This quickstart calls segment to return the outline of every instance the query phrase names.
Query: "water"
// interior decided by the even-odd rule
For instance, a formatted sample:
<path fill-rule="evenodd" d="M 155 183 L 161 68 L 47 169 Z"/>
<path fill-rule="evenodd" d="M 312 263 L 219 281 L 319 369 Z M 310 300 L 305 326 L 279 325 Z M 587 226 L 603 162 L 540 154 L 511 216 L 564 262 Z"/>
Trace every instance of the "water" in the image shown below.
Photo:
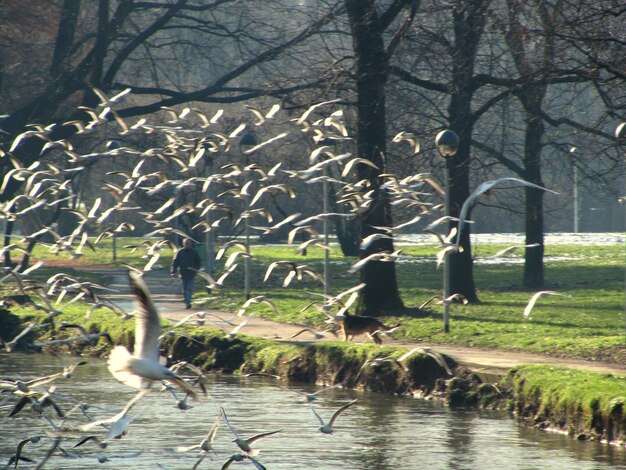
<path fill-rule="evenodd" d="M 575 441 L 566 436 L 534 430 L 519 425 L 504 412 L 453 411 L 436 402 L 336 389 L 321 393 L 314 406 L 326 421 L 338 407 L 354 398 L 360 400 L 336 420 L 334 435 L 325 435 L 317 430 L 319 424 L 301 395 L 281 387 L 271 378 L 210 375 L 208 388 L 211 398 L 203 397 L 187 411 L 177 409 L 172 395 L 155 389 L 140 400 L 130 413 L 134 418 L 122 439 L 112 439 L 104 451 L 89 443 L 73 449 L 80 436 L 65 436 L 60 446 L 78 457 L 68 458 L 56 452 L 44 467 L 56 469 L 84 469 L 99 466 L 97 456 L 108 456 L 107 468 L 144 469 L 191 469 L 198 458 L 193 452 L 175 455 L 165 454 L 164 447 L 195 445 L 205 437 L 221 406 L 225 408 L 232 425 L 246 438 L 260 432 L 281 429 L 279 433 L 256 442 L 252 447 L 262 450 L 257 459 L 271 470 L 296 469 L 392 470 L 403 469 L 455 470 L 490 469 L 626 469 L 626 449 L 596 443 Z M 104 407 L 90 410 L 99 419 L 112 416 L 135 394 L 134 390 L 114 381 L 102 361 L 89 359 L 89 364 L 79 367 L 71 379 L 61 379 L 54 382 L 60 395 Z M 4 406 L 0 413 L 0 466 L 6 463 L 20 440 L 51 428 L 31 410 L 25 408 L 13 418 L 5 417 L 10 407 Z M 59 371 L 62 363 L 49 355 L 0 354 L 0 376 L 27 379 Z M 198 468 L 217 469 L 237 450 L 230 432 L 222 424 L 215 443 L 216 454 L 207 457 Z M 26 444 L 23 453 L 34 460 L 41 459 L 51 444 L 43 438 L 39 444 Z M 75 424 L 87 422 L 81 414 L 74 414 L 69 421 Z M 250 462 L 232 464 L 230 468 L 255 468 Z M 66 412 L 72 407 L 69 402 L 57 400 Z M 34 468 L 35 464 L 21 463 L 18 468 Z M 104 438 L 105 430 L 90 433 Z M 311 387 L 291 387 L 303 391 L 311 391 Z M 63 358 L 66 366 L 76 358 Z M 141 455 L 127 458 L 139 450 Z"/>

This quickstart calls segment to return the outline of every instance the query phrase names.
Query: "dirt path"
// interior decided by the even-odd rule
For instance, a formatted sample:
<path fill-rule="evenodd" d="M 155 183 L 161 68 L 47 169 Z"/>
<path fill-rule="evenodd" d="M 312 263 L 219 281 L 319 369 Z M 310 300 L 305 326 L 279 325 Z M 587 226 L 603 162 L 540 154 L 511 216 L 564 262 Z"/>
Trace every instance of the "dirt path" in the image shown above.
<path fill-rule="evenodd" d="M 411 342 L 384 337 L 384 343 L 390 345 L 404 346 L 408 348 L 419 347 L 431 347 L 455 359 L 458 363 L 468 367 L 478 373 L 489 375 L 501 375 L 510 368 L 523 364 L 549 364 L 599 372 L 626 375 L 626 365 L 612 364 L 569 358 L 561 358 L 525 352 L 516 352 L 468 347 Z M 182 300 L 179 281 L 171 278 L 164 272 L 149 272 L 145 277 L 161 316 L 174 321 L 180 320 L 192 313 L 203 311 L 207 313 L 206 321 L 211 327 L 220 326 L 228 332 L 233 328 L 227 322 L 238 324 L 243 320 L 232 313 L 196 307 L 187 310 Z M 304 332 L 295 339 L 288 339 L 294 334 L 300 331 L 305 327 L 289 324 L 279 323 L 259 318 L 252 317 L 241 331 L 248 335 L 282 341 L 299 341 L 303 343 L 330 340 L 337 340 L 332 334 L 322 339 L 313 339 L 310 333 Z M 108 286 L 118 292 L 108 295 L 109 299 L 127 310 L 133 310 L 132 299 L 129 293 L 127 277 L 125 271 L 108 269 L 97 272 L 113 275 L 113 280 Z M 357 342 L 368 340 L 365 336 L 355 338 Z M 224 322 L 210 315 L 218 315 Z M 213 319 L 217 323 L 208 323 Z"/>

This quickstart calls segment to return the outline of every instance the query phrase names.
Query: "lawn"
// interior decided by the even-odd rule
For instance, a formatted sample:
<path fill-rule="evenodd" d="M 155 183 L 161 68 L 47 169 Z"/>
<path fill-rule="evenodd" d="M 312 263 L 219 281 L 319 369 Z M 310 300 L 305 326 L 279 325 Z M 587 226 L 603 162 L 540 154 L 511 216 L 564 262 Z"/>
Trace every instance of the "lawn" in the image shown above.
<path fill-rule="evenodd" d="M 480 303 L 468 305 L 451 304 L 450 334 L 443 333 L 442 306 L 433 301 L 420 311 L 418 307 L 428 299 L 441 293 L 442 269 L 436 269 L 436 244 L 402 247 L 404 253 L 413 255 L 416 259 L 396 264 L 400 294 L 408 310 L 401 315 L 388 318 L 387 323 L 402 322 L 402 329 L 393 335 L 417 341 L 540 352 L 549 354 L 619 361 L 626 359 L 626 332 L 624 302 L 624 246 L 620 244 L 602 245 L 559 245 L 545 246 L 545 289 L 564 294 L 540 296 L 528 320 L 523 318 L 523 311 L 533 293 L 521 289 L 523 252 L 519 251 L 490 262 L 485 258 L 506 247 L 494 244 L 473 246 L 475 282 Z M 264 303 L 252 304 L 246 313 L 280 321 L 321 327 L 326 317 L 317 307 L 323 302 L 321 283 L 306 276 L 303 280 L 293 280 L 288 287 L 281 286 L 288 267 L 276 267 L 267 281 L 263 282 L 268 264 L 280 260 L 289 260 L 322 273 L 323 251 L 320 247 L 310 247 L 306 256 L 296 253 L 295 247 L 280 245 L 254 245 L 252 249 L 252 296 L 264 295 L 277 306 L 278 314 Z M 79 260 L 68 260 L 63 254 L 51 255 L 45 247 L 38 247 L 34 258 L 46 258 L 49 264 L 59 264 L 63 271 L 83 277 L 90 276 L 87 267 L 92 265 L 121 266 L 126 263 L 140 268 L 147 261 L 141 258 L 145 250 L 136 248 L 142 239 L 117 239 L 117 260 L 112 260 L 111 240 L 104 241 L 96 253 L 88 249 Z M 206 291 L 202 280 L 198 279 L 194 300 L 203 302 L 208 308 L 236 311 L 243 305 L 243 261 L 225 281 L 225 288 Z M 334 245 L 331 251 L 331 293 L 335 295 L 359 283 L 358 273 L 352 275 L 346 271 L 358 259 L 344 257 Z M 165 246 L 156 269 L 168 269 L 173 252 Z M 60 267 L 46 266 L 37 271 L 42 280 L 59 271 Z M 216 277 L 222 272 L 225 259 L 234 248 L 219 262 Z"/>

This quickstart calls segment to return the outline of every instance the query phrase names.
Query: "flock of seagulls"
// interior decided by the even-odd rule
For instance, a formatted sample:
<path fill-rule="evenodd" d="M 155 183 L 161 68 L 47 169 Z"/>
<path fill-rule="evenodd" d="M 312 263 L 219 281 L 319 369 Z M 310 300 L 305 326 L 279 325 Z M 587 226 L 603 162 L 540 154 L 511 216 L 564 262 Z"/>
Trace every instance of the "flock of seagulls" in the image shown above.
<path fill-rule="evenodd" d="M 123 219 L 126 212 L 139 212 L 152 228 L 139 245 L 129 248 L 142 251 L 145 263 L 140 269 L 146 273 L 158 268 L 163 249 L 172 247 L 172 237 L 193 235 L 189 231 L 221 233 L 225 230 L 237 234 L 244 220 L 252 230 L 265 234 L 289 229 L 288 242 L 291 246 L 299 233 L 307 233 L 309 239 L 299 243 L 294 253 L 302 253 L 313 244 L 328 250 L 320 235 L 319 224 L 327 220 L 352 219 L 369 210 L 376 196 L 368 180 L 350 181 L 356 165 L 375 166 L 371 162 L 348 153 L 336 153 L 337 145 L 349 138 L 339 110 L 319 120 L 313 120 L 314 113 L 335 101 L 315 104 L 290 122 L 279 122 L 279 105 L 274 105 L 267 111 L 246 107 L 257 129 L 274 123 L 283 130 L 247 149 L 241 149 L 237 144 L 251 126 L 243 122 L 226 132 L 221 109 L 209 117 L 196 108 L 173 109 L 164 107 L 165 125 L 153 125 L 143 118 L 132 124 L 127 123 L 115 112 L 115 106 L 132 95 L 125 89 L 111 98 L 94 88 L 100 103 L 94 108 L 81 108 L 89 118 L 88 122 L 70 121 L 57 126 L 75 126 L 81 134 L 107 125 L 118 133 L 119 139 L 111 140 L 104 150 L 81 155 L 70 140 L 50 141 L 50 134 L 56 125 L 36 125 L 14 138 L 7 150 L 0 149 L 0 158 L 7 158 L 13 166 L 2 178 L 0 188 L 6 189 L 13 180 L 23 183 L 21 192 L 0 205 L 0 216 L 18 223 L 58 204 L 62 211 L 73 214 L 78 222 L 69 235 L 60 235 L 54 221 L 2 249 L 6 253 L 26 253 L 32 257 L 32 242 L 44 245 L 54 254 L 67 254 L 71 260 L 83 256 L 86 249 L 96 250 L 103 239 L 135 232 L 135 225 Z M 377 244 L 397 235 L 400 230 L 421 222 L 428 222 L 424 230 L 438 238 L 440 246 L 435 258 L 438 267 L 448 252 L 461 250 L 460 237 L 470 210 L 486 192 L 503 183 L 549 190 L 517 178 L 501 178 L 482 183 L 464 203 L 458 220 L 442 215 L 441 197 L 443 189 L 432 175 L 422 173 L 401 178 L 394 174 L 382 173 L 380 187 L 397 213 L 398 222 L 392 227 L 374 227 L 375 232 L 361 241 L 361 248 L 369 253 L 346 270 L 355 274 L 369 263 L 411 260 L 401 249 L 390 251 L 377 249 Z M 298 134 L 309 134 L 318 145 L 308 156 L 309 167 L 301 170 L 283 169 L 280 162 L 267 171 L 258 163 L 237 163 L 241 153 L 247 156 L 267 147 L 285 142 L 294 136 L 293 125 Z M 295 211 L 276 221 L 268 208 L 260 207 L 264 200 L 283 198 L 295 201 L 299 196 L 296 185 L 328 183 L 341 210 L 305 216 Z M 243 259 L 255 261 L 253 250 L 243 241 L 234 238 L 221 246 L 215 261 L 225 258 L 221 273 L 199 272 L 210 289 L 222 289 L 230 285 L 229 276 L 240 268 Z M 33 285 L 32 279 L 46 262 L 39 258 L 28 269 L 6 268 L 0 284 L 28 295 L 35 293 L 39 298 L 35 308 L 61 310 L 49 292 L 42 297 L 40 285 Z M 87 206 L 78 203 L 74 180 L 95 163 L 113 167 L 121 156 L 131 169 L 107 171 L 101 187 L 104 193 Z M 283 288 L 311 278 L 322 286 L 325 281 L 322 275 L 304 264 L 286 260 L 268 266 L 263 282 L 275 282 L 273 271 L 281 269 Z M 82 286 L 77 283 L 65 285 L 65 292 L 77 293 L 70 301 L 86 301 L 92 308 L 105 307 L 126 319 L 124 312 L 102 299 L 104 286 Z M 28 139 L 40 139 L 45 145 L 39 160 L 25 168 L 13 154 Z M 237 152 L 231 161 L 207 175 L 203 164 L 217 156 Z M 149 149 L 133 147 L 128 138 L 147 136 L 158 145 Z M 419 142 L 411 134 L 401 133 L 393 140 L 419 148 Z M 458 221 L 458 229 L 447 234 L 436 231 L 443 222 Z M 158 207 L 149 213 L 144 207 L 147 200 L 156 201 Z M 166 168 L 176 169 L 177 179 L 169 177 Z M 191 222 L 185 228 L 180 222 L 183 218 Z M 197 200 L 188 202 L 192 192 Z"/>
<path fill-rule="evenodd" d="M 129 432 L 132 423 L 137 414 L 133 411 L 139 402 L 158 385 L 163 390 L 170 392 L 176 401 L 176 407 L 184 411 L 190 408 L 186 401 L 188 397 L 199 400 L 201 395 L 194 389 L 199 388 L 206 394 L 203 371 L 188 362 L 178 362 L 169 367 L 165 366 L 159 350 L 159 340 L 162 336 L 160 316 L 141 273 L 130 269 L 129 282 L 135 301 L 135 346 L 132 355 L 124 346 L 116 346 L 111 352 L 107 366 L 113 377 L 122 383 L 138 390 L 119 412 L 107 417 L 98 417 L 93 413 L 98 407 L 74 399 L 50 385 L 58 381 L 71 379 L 77 368 L 87 363 L 82 361 L 69 365 L 59 372 L 27 381 L 7 379 L 0 379 L 0 393 L 7 396 L 0 402 L 0 409 L 8 409 L 7 418 L 11 418 L 28 409 L 50 425 L 50 430 L 19 441 L 14 454 L 9 459 L 6 465 L 17 467 L 20 462 L 33 462 L 41 469 L 54 455 L 69 458 L 94 458 L 100 463 L 138 457 L 143 451 L 134 452 L 121 455 L 101 454 L 118 439 L 123 439 Z M 163 449 L 165 454 L 195 453 L 195 460 L 192 468 L 199 468 L 204 459 L 215 453 L 215 440 L 222 421 L 233 436 L 233 442 L 237 448 L 222 465 L 221 469 L 227 469 L 235 462 L 248 462 L 259 470 L 266 468 L 259 459 L 260 450 L 255 445 L 259 440 L 280 432 L 276 430 L 259 433 L 247 438 L 242 437 L 230 420 L 224 408 L 220 406 L 220 412 L 204 438 L 198 443 L 185 446 L 167 447 Z M 320 424 L 319 431 L 325 434 L 333 434 L 333 427 L 339 415 L 358 401 L 353 400 L 339 408 L 326 424 L 313 406 L 313 402 L 320 393 L 337 387 L 329 387 L 313 393 L 306 393 L 288 389 L 305 397 L 308 405 Z M 52 443 L 43 459 L 36 462 L 26 455 L 24 447 L 45 442 Z M 203 321 L 207 316 L 206 312 L 194 312 L 178 322 L 179 326 L 192 321 Z M 186 396 L 181 400 L 169 384 L 175 385 Z M 78 423 L 72 418 L 79 413 L 88 422 Z M 98 455 L 77 448 L 97 447 Z M 74 403 L 73 408 L 67 412 L 63 410 L 65 403 Z M 191 375 L 181 376 L 182 371 L 188 371 Z M 66 446 L 69 441 L 71 449 Z"/>
<path fill-rule="evenodd" d="M 188 322 L 226 324 L 225 336 L 232 339 L 249 321 L 246 317 L 238 324 L 219 318 L 212 320 L 207 312 L 195 312 L 162 333 L 159 316 L 142 275 L 158 268 L 163 250 L 172 248 L 172 236 L 188 237 L 190 232 L 237 233 L 245 222 L 260 235 L 286 230 L 289 247 L 303 233 L 309 236 L 293 250 L 298 255 L 314 244 L 328 250 L 319 232 L 322 221 L 352 220 L 370 209 L 376 195 L 368 180 L 350 181 L 356 165 L 376 166 L 349 153 L 335 153 L 336 146 L 319 144 L 349 140 L 340 111 L 314 121 L 314 112 L 334 101 L 316 104 L 285 126 L 296 126 L 298 134 L 309 134 L 318 145 L 309 155 L 307 169 L 283 169 L 280 162 L 267 171 L 258 164 L 228 163 L 207 176 L 202 164 L 218 155 L 239 152 L 247 156 L 293 137 L 293 130 L 280 132 L 243 151 L 237 144 L 249 125 L 244 123 L 224 132 L 221 109 L 209 117 L 196 108 L 165 109 L 166 125 L 153 125 L 143 118 L 132 124 L 122 119 L 113 107 L 130 95 L 130 88 L 111 98 L 94 88 L 101 103 L 94 108 L 81 107 L 90 120 L 31 126 L 0 152 L 13 166 L 0 180 L 0 194 L 17 182 L 21 183 L 20 191 L 0 204 L 0 217 L 17 224 L 34 218 L 40 225 L 34 233 L 18 235 L 17 241 L 1 248 L 0 257 L 18 253 L 32 258 L 31 267 L 7 266 L 0 273 L 0 287 L 8 293 L 1 304 L 9 305 L 21 296 L 29 306 L 46 313 L 45 322 L 31 322 L 13 338 L 1 340 L 7 354 L 25 343 L 41 347 L 112 338 L 106 332 L 90 333 L 79 325 L 57 325 L 57 318 L 67 306 L 80 302 L 87 306 L 85 320 L 98 308 L 108 309 L 122 320 L 135 319 L 135 347 L 132 353 L 122 346 L 113 347 L 107 365 L 114 378 L 139 391 L 114 417 L 96 419 L 85 404 L 77 403 L 71 413 L 64 413 L 58 403 L 62 398 L 53 385 L 44 391 L 41 387 L 63 378 L 69 379 L 79 363 L 55 375 L 27 381 L 0 379 L 0 391 L 7 396 L 0 402 L 12 417 L 28 408 L 49 423 L 54 437 L 34 435 L 20 441 L 8 465 L 25 461 L 24 449 L 46 440 L 52 444 L 43 463 L 55 453 L 71 456 L 77 453 L 62 446 L 68 434 L 64 424 L 69 414 L 80 412 L 88 421 L 70 432 L 86 433 L 74 447 L 93 444 L 104 450 L 109 440 L 123 438 L 132 419 L 132 408 L 156 385 L 172 393 L 180 410 L 191 408 L 186 399 L 201 400 L 196 388 L 203 390 L 202 372 L 191 365 L 164 366 L 158 344 L 167 334 L 181 334 L 175 329 Z M 412 259 L 401 251 L 376 251 L 377 244 L 396 236 L 404 228 L 427 221 L 425 231 L 436 236 L 441 247 L 434 258 L 438 267 L 446 253 L 461 249 L 460 237 L 470 211 L 481 196 L 498 184 L 505 183 L 552 191 L 516 178 L 502 178 L 482 183 L 464 203 L 458 220 L 442 215 L 442 186 L 429 174 L 416 174 L 404 178 L 382 173 L 380 189 L 400 216 L 395 226 L 372 227 L 377 231 L 361 241 L 360 249 L 373 252 L 348 268 L 347 273 L 356 273 L 369 263 Z M 131 289 L 136 299 L 136 310 L 132 315 L 106 298 L 109 288 L 61 272 L 42 281 L 41 271 L 47 259 L 32 259 L 34 243 L 45 246 L 52 256 L 64 255 L 74 261 L 109 238 L 135 232 L 135 224 L 123 219 L 138 211 L 151 229 L 140 244 L 126 248 L 140 251 L 146 263 L 129 271 Z M 297 200 L 297 186 L 322 184 L 332 187 L 340 211 L 307 215 L 295 212 L 278 219 L 261 203 L 279 198 Z M 223 465 L 224 469 L 237 462 L 248 462 L 260 470 L 264 468 L 251 444 L 280 431 L 272 431 L 244 439 L 238 436 L 223 408 L 201 443 L 168 449 L 170 453 L 199 452 L 194 469 L 211 453 L 221 420 L 232 433 L 238 449 Z M 236 238 L 222 244 L 216 258 L 224 261 L 222 273 L 197 272 L 211 290 L 229 287 L 229 277 L 246 257 L 254 262 L 252 247 Z M 52 141 L 50 135 L 55 126 L 73 126 L 79 136 L 112 124 L 119 135 L 101 150 L 81 154 L 70 140 Z M 323 301 L 310 303 L 320 306 L 331 326 L 321 331 L 304 329 L 291 337 L 307 332 L 316 340 L 337 332 L 337 319 L 347 312 L 363 287 L 362 283 L 335 296 L 323 296 Z M 323 285 L 324 277 L 306 264 L 286 260 L 272 263 L 265 272 L 263 283 L 279 281 L 284 288 L 307 279 Z M 107 171 L 101 183 L 102 193 L 88 205 L 79 200 L 75 180 L 96 163 L 114 167 L 119 157 L 130 163 L 128 171 Z M 322 433 L 330 435 L 339 416 L 355 404 L 356 399 L 338 408 L 326 422 L 312 404 L 316 394 L 306 394 L 306 399 Z M 43 141 L 40 159 L 25 167 L 14 154 L 29 138 Z M 266 112 L 248 106 L 256 128 L 277 121 L 280 106 L 274 105 Z M 58 208 L 77 219 L 69 234 L 63 234 L 47 211 Z M 360 370 L 390 362 L 406 371 L 405 361 L 418 350 L 412 350 L 400 358 L 384 357 L 366 361 Z M 257 294 L 241 305 L 237 313 L 240 317 L 259 303 L 278 311 L 271 298 Z M 563 295 L 551 290 L 534 293 L 522 316 L 527 320 L 540 295 Z M 132 136 L 150 137 L 156 146 L 145 150 L 129 143 Z M 419 152 L 419 141 L 411 134 L 397 134 L 394 142 L 407 142 Z M 418 352 L 429 355 L 449 373 L 451 369 L 440 354 L 424 348 Z M 28 338 L 43 331 L 52 332 L 50 341 L 34 343 Z M 436 229 L 446 222 L 458 221 L 458 230 L 445 234 Z M 186 202 L 184 194 L 204 194 L 194 203 Z M 105 462 L 129 456 L 98 456 L 98 462 Z M 146 201 L 156 201 L 156 209 L 148 212 L 144 207 Z M 513 246 L 493 256 L 503 256 L 522 246 Z M 79 334 L 57 338 L 58 330 L 66 334 L 72 329 Z M 464 301 L 457 294 L 439 302 Z M 179 373 L 183 370 L 191 373 L 191 382 Z M 194 221 L 184 229 L 181 219 Z M 47 413 L 52 408 L 59 423 Z M 105 436 L 90 434 L 103 429 Z"/>

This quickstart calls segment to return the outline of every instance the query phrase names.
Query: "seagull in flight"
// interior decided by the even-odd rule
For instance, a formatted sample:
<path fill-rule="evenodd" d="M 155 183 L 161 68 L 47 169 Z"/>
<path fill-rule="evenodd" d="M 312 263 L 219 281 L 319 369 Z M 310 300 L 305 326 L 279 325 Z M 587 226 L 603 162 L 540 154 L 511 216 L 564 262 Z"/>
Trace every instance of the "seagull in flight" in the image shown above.
<path fill-rule="evenodd" d="M 274 434 L 280 432 L 280 430 L 273 431 L 261 433 L 258 434 L 246 439 L 240 437 L 231 425 L 223 407 L 221 407 L 221 413 L 225 423 L 231 432 L 235 437 L 233 441 L 245 454 L 246 457 L 252 456 L 256 456 L 260 451 L 256 449 L 251 449 L 251 444 L 260 439 Z"/>
<path fill-rule="evenodd" d="M 213 448 L 213 446 L 220 424 L 221 418 L 220 414 L 218 414 L 206 437 L 198 444 L 187 446 L 179 446 L 171 448 L 165 448 L 164 451 L 169 454 L 178 454 L 196 450 L 200 451 L 199 459 L 196 462 L 193 469 L 197 469 L 199 465 Z"/>
<path fill-rule="evenodd" d="M 480 184 L 470 195 L 463 204 L 459 216 L 459 221 L 456 241 L 454 245 L 458 248 L 460 244 L 460 240 L 462 233 L 462 229 L 466 218 L 471 208 L 481 195 L 490 190 L 494 186 L 500 183 L 507 182 L 520 184 L 524 186 L 549 192 L 557 195 L 558 193 L 543 187 L 518 178 L 505 177 L 487 181 Z"/>
<path fill-rule="evenodd" d="M 115 378 L 121 382 L 138 389 L 145 388 L 146 381 L 150 384 L 154 381 L 162 380 L 173 383 L 196 400 L 197 395 L 193 388 L 160 362 L 159 346 L 160 326 L 159 314 L 152 300 L 147 286 L 141 275 L 133 271 L 129 271 L 130 284 L 131 290 L 135 297 L 136 317 L 135 342 L 135 350 L 132 355 L 124 346 L 118 345 L 112 350 L 107 364 L 110 371 Z"/>
<path fill-rule="evenodd" d="M 353 405 L 359 400 L 355 399 L 339 408 L 332 416 L 329 422 L 325 423 L 322 418 L 318 414 L 313 406 L 311 406 L 311 410 L 317 418 L 320 424 L 320 428 L 319 429 L 322 433 L 327 434 L 332 434 L 333 432 L 332 426 L 340 414 Z"/>
<path fill-rule="evenodd" d="M 534 244 L 516 245 L 510 246 L 501 250 L 494 254 L 490 256 L 486 257 L 486 259 L 491 259 L 506 255 L 518 249 L 519 248 L 532 248 L 540 246 L 540 244 L 538 243 L 532 243 Z"/>
<path fill-rule="evenodd" d="M 523 314 L 523 319 L 528 319 L 538 299 L 543 295 L 555 295 L 567 297 L 571 297 L 571 296 L 553 291 L 538 291 L 533 294 L 525 308 Z"/>

